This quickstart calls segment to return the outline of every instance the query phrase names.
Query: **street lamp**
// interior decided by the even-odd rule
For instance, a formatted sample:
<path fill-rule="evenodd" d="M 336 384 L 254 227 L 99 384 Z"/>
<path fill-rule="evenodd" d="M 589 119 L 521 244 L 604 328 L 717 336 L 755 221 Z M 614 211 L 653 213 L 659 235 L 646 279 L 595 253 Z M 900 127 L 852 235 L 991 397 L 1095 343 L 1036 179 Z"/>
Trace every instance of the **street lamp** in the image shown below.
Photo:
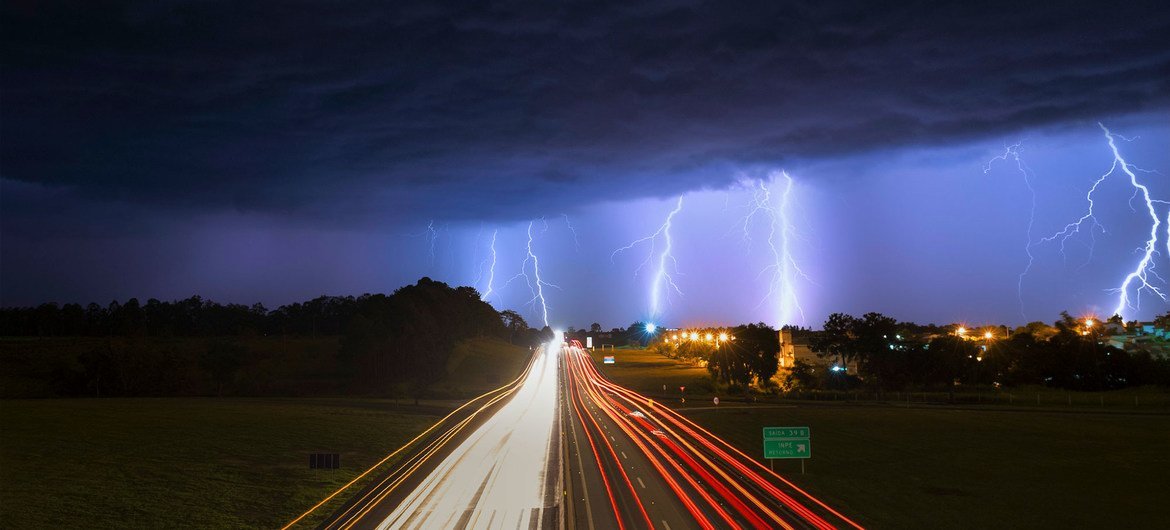
<path fill-rule="evenodd" d="M 963 337 L 966 335 L 967 329 L 964 327 L 959 327 L 956 332 L 958 336 Z"/>

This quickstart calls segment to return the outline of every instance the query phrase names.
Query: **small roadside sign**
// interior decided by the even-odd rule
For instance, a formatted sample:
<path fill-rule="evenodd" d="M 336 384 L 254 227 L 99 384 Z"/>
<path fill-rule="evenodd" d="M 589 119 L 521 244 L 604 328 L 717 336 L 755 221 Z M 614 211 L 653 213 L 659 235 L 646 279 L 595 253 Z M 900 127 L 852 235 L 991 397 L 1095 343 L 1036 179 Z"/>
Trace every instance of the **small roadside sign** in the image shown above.
<path fill-rule="evenodd" d="M 309 462 L 310 469 L 339 469 L 340 465 L 339 453 L 310 453 Z"/>
<path fill-rule="evenodd" d="M 604 356 L 603 359 L 603 363 L 606 364 L 615 364 L 615 357 L 611 355 L 612 356 Z"/>
<path fill-rule="evenodd" d="M 719 398 L 718 397 L 714 397 L 713 401 L 714 403 L 714 405 L 718 406 L 720 402 Z"/>

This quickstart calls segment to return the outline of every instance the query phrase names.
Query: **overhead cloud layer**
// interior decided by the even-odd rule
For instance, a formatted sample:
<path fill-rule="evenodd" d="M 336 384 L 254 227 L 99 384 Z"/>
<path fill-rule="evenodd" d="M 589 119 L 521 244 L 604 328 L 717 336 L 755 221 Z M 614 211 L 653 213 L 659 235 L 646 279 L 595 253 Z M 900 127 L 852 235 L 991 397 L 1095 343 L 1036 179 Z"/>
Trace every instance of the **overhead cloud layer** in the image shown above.
<path fill-rule="evenodd" d="M 15 2 L 4 7 L 1 173 L 10 203 L 14 192 L 60 188 L 85 199 L 171 208 L 234 210 L 353 226 L 424 216 L 507 220 L 530 215 L 528 207 L 573 191 L 602 198 L 651 196 L 725 185 L 743 168 L 911 145 L 948 143 L 1081 119 L 1167 108 L 1170 93 L 1170 13 L 1159 2 L 1095 3 L 1051 9 L 1039 3 L 923 2 L 888 8 L 877 3 L 765 2 L 752 6 L 724 2 L 500 5 L 408 3 L 172 2 L 62 5 Z"/>

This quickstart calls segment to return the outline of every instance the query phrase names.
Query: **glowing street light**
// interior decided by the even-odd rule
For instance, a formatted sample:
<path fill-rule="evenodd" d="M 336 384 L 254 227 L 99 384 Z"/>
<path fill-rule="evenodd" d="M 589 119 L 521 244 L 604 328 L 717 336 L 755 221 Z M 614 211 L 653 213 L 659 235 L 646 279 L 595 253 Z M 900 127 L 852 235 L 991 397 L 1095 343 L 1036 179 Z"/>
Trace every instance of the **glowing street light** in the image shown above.
<path fill-rule="evenodd" d="M 711 341 L 713 340 L 713 335 L 710 333 L 706 333 L 705 337 L 706 341 L 710 342 Z"/>
<path fill-rule="evenodd" d="M 728 334 L 724 332 L 725 333 L 720 333 L 718 340 L 721 342 L 726 342 L 728 339 Z"/>
<path fill-rule="evenodd" d="M 645 328 L 646 332 L 649 333 L 653 334 L 657 328 L 657 326 L 653 323 L 646 323 Z"/>
<path fill-rule="evenodd" d="M 691 332 L 690 335 L 690 340 L 698 340 L 699 337 L 697 332 Z"/>
<path fill-rule="evenodd" d="M 984 338 L 988 340 L 992 339 L 993 337 L 993 333 L 990 331 L 988 331 L 984 333 Z"/>
<path fill-rule="evenodd" d="M 957 334 L 960 336 L 965 336 L 965 335 L 967 331 L 965 327 L 959 327 L 957 330 Z"/>

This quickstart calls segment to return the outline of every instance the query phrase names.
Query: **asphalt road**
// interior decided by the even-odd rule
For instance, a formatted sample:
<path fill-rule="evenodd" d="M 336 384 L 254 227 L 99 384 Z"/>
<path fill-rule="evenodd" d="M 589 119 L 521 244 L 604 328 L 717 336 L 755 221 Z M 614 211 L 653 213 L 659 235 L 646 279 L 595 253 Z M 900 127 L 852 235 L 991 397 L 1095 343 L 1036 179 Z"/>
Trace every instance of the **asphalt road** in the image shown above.
<path fill-rule="evenodd" d="M 520 380 L 480 406 L 485 413 L 473 414 L 420 449 L 383 479 L 385 494 L 363 493 L 325 527 L 390 529 L 535 528 L 623 529 L 808 528 L 822 529 L 860 527 L 839 512 L 673 410 L 604 379 L 584 349 L 564 346 L 557 340 L 542 347 Z"/>
<path fill-rule="evenodd" d="M 546 511 L 554 514 L 560 473 L 556 432 L 559 346 L 551 343 L 541 349 L 518 388 L 508 402 L 463 441 L 376 528 L 382 529 L 395 528 L 443 528 L 538 528 L 546 525 Z"/>
<path fill-rule="evenodd" d="M 568 348 L 563 358 L 562 429 L 566 438 L 566 504 L 564 509 L 569 528 L 821 528 L 860 527 L 843 515 L 707 431 L 659 403 L 605 380 L 584 350 Z"/>

